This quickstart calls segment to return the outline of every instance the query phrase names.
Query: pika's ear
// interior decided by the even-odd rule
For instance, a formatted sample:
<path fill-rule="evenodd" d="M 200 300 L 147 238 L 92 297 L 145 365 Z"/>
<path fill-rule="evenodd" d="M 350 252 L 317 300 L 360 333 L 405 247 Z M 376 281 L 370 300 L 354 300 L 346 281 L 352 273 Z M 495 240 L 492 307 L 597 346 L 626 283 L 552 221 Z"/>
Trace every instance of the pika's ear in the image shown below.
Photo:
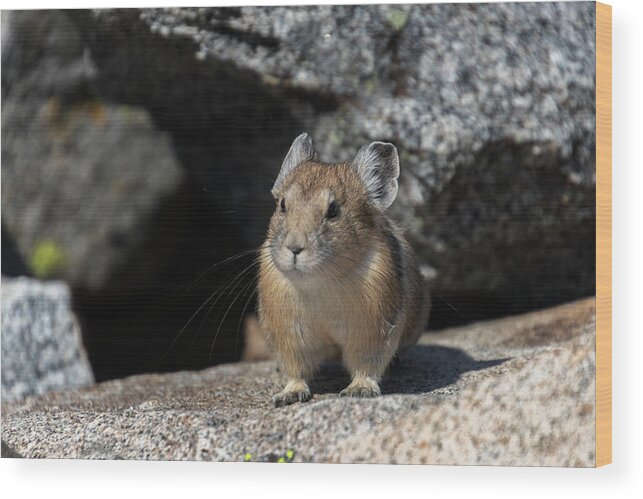
<path fill-rule="evenodd" d="M 374 142 L 361 148 L 353 161 L 353 167 L 364 183 L 372 201 L 379 209 L 384 210 L 392 204 L 396 197 L 398 190 L 398 179 L 400 170 L 398 153 L 396 148 L 392 143 Z"/>
<path fill-rule="evenodd" d="M 302 163 L 313 159 L 314 153 L 313 143 L 311 137 L 306 133 L 301 133 L 293 142 L 282 164 L 281 169 L 271 191 L 275 198 L 279 197 L 281 188 L 287 176 L 298 166 Z"/>

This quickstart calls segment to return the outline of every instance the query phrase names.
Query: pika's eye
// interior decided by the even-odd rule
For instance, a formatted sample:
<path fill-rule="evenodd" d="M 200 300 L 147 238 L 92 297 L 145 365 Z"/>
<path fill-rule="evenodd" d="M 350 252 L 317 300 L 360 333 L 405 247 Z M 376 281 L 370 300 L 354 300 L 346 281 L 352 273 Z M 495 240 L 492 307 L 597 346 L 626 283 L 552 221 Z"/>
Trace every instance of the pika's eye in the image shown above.
<path fill-rule="evenodd" d="M 336 201 L 332 201 L 329 206 L 326 214 L 326 218 L 331 219 L 337 217 L 339 214 L 339 206 L 337 202 Z"/>
<path fill-rule="evenodd" d="M 285 213 L 286 211 L 285 199 L 283 198 L 282 197 L 280 204 L 280 209 L 281 213 Z"/>

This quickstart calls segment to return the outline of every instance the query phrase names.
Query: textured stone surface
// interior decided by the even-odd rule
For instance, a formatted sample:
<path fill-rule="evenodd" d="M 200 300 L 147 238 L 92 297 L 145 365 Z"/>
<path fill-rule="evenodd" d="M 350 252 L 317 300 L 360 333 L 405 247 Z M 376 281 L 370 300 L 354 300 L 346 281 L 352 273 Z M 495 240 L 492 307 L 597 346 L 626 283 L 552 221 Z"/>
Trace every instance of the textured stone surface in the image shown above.
<path fill-rule="evenodd" d="M 594 299 L 590 299 L 539 312 L 428 334 L 387 374 L 381 398 L 359 400 L 336 397 L 349 380 L 335 365 L 326 366 L 314 384 L 312 402 L 274 409 L 269 399 L 283 381 L 272 362 L 231 364 L 197 372 L 139 376 L 100 384 L 94 387 L 2 404 L 2 438 L 6 445 L 24 457 L 226 460 L 345 462 L 589 466 L 594 465 Z"/>
<path fill-rule="evenodd" d="M 93 384 L 93 375 L 85 354 L 79 327 L 71 309 L 69 288 L 62 282 L 42 282 L 27 278 L 3 279 L 1 289 L 2 300 L 1 307 L 2 362 L 1 375 L 2 401 L 18 399 L 31 395 L 89 385 Z"/>

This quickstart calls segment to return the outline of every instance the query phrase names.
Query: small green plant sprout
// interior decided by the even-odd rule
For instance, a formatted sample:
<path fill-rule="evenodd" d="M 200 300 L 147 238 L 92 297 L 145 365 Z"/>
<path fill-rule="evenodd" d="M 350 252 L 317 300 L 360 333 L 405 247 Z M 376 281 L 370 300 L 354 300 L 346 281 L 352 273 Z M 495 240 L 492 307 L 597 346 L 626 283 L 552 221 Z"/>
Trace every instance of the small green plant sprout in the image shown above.
<path fill-rule="evenodd" d="M 272 453 L 266 457 L 269 462 L 283 463 L 287 463 L 292 462 L 295 454 L 293 449 L 288 449 L 283 455 Z M 250 452 L 246 452 L 243 458 L 243 462 L 248 462 L 252 461 L 253 456 Z"/>
<path fill-rule="evenodd" d="M 39 242 L 35 247 L 31 256 L 30 263 L 31 269 L 36 277 L 43 278 L 50 277 L 59 270 L 64 267 L 66 259 L 64 251 L 62 247 L 52 239 L 46 239 Z"/>
<path fill-rule="evenodd" d="M 294 452 L 292 449 L 288 449 L 284 455 L 279 457 L 277 461 L 279 463 L 287 463 L 292 462 L 294 456 Z"/>
<path fill-rule="evenodd" d="M 408 18 L 408 14 L 404 11 L 399 9 L 392 9 L 388 15 L 388 19 L 391 25 L 395 31 L 400 31 L 404 27 L 406 23 Z"/>

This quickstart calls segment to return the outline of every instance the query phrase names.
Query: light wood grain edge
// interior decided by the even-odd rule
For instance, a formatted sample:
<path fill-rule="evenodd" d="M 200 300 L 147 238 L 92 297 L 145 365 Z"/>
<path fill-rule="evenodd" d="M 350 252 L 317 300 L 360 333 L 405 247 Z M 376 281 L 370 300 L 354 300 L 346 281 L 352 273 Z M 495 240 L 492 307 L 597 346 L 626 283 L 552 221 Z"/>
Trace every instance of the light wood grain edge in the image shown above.
<path fill-rule="evenodd" d="M 612 7 L 601 3 L 596 3 L 596 185 L 596 352 L 596 467 L 601 466 L 612 462 L 612 286 L 612 150 Z"/>

